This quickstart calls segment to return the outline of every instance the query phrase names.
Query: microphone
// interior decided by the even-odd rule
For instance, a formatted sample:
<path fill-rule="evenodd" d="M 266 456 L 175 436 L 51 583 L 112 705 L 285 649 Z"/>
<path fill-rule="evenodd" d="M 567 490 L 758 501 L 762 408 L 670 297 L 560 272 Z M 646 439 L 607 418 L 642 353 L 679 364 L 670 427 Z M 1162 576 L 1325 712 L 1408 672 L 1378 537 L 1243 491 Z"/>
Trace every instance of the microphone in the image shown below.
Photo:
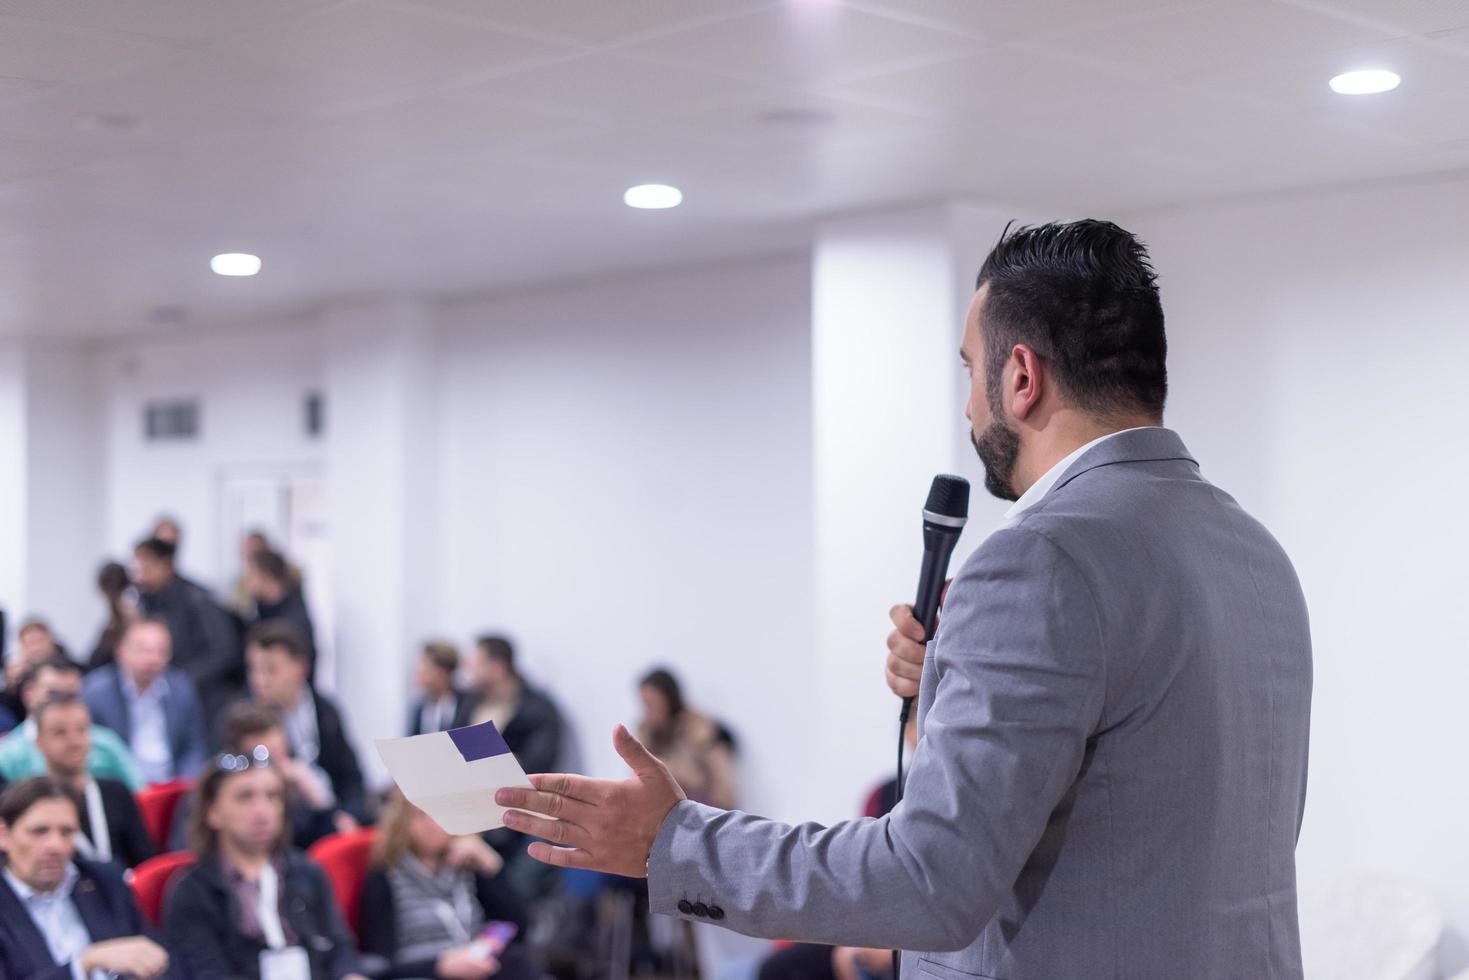
<path fill-rule="evenodd" d="M 924 551 L 913 610 L 914 617 L 923 626 L 926 642 L 932 639 L 937 627 L 939 604 L 950 559 L 967 520 L 970 486 L 967 480 L 959 476 L 940 474 L 934 478 L 922 512 Z M 903 698 L 901 721 L 906 726 L 913 698 Z"/>

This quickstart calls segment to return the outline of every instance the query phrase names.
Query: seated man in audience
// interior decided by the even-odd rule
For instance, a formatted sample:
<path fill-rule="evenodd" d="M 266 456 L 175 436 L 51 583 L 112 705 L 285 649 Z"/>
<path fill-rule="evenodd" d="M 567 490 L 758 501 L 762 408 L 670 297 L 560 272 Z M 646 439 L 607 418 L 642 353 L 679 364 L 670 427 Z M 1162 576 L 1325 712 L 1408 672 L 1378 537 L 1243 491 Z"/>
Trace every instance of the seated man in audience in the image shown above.
<path fill-rule="evenodd" d="M 86 858 L 97 861 L 113 861 L 125 868 L 131 868 L 154 855 L 155 850 L 132 792 L 125 784 L 113 779 L 96 779 L 87 772 L 86 763 L 90 748 L 91 715 L 84 701 L 73 694 L 59 694 L 39 703 L 32 714 L 36 728 L 36 745 L 47 763 L 49 775 L 64 782 L 76 790 L 84 804 L 81 814 L 81 832 L 77 840 L 78 851 Z"/>
<path fill-rule="evenodd" d="M 252 701 L 242 701 L 232 706 L 226 714 L 223 727 L 223 753 L 248 754 L 256 745 L 264 746 L 288 786 L 287 819 L 293 845 L 303 850 L 326 835 L 356 829 L 358 824 L 351 815 L 338 810 L 328 777 L 318 768 L 291 757 L 281 718 L 274 709 Z M 186 797 L 179 806 L 170 843 L 174 850 L 188 849 L 187 828 L 192 810 L 192 797 Z"/>
<path fill-rule="evenodd" d="M 142 614 L 163 619 L 168 625 L 172 643 L 172 666 L 191 677 L 207 716 L 212 716 L 238 696 L 243 673 L 238 630 L 229 613 L 217 605 L 206 589 L 181 577 L 176 570 L 174 545 L 156 538 L 150 538 L 136 545 L 133 573 Z"/>
<path fill-rule="evenodd" d="M 203 714 L 193 682 L 184 673 L 170 668 L 171 640 L 167 624 L 159 618 L 147 617 L 128 622 L 118 640 L 114 663 L 91 672 L 83 681 L 83 695 L 97 722 L 115 732 L 128 743 L 135 762 L 146 781 L 159 784 L 179 777 L 194 778 L 203 767 L 208 748 Z"/>
<path fill-rule="evenodd" d="M 510 749 L 527 773 L 558 772 L 563 738 L 563 722 L 557 706 L 545 693 L 527 683 L 517 668 L 514 647 L 506 637 L 486 634 L 476 641 L 476 654 L 470 663 L 471 687 L 477 701 L 472 717 L 472 724 L 493 721 Z"/>
<path fill-rule="evenodd" d="M 503 866 L 499 855 L 478 836 L 451 837 L 428 815 L 406 800 L 396 788 L 390 795 L 374 843 L 371 866 L 362 889 L 359 908 L 364 951 L 385 958 L 391 965 L 388 977 L 501 978 L 505 980 L 533 980 L 536 975 L 521 942 L 527 922 L 523 900 L 500 875 Z M 482 938 L 481 933 L 493 922 L 499 935 Z M 516 937 L 510 937 L 506 927 L 512 927 Z"/>
<path fill-rule="evenodd" d="M 7 858 L 0 880 L 0 976 L 12 980 L 82 980 L 101 977 L 157 978 L 169 974 L 169 953 L 145 935 L 144 922 L 131 892 L 117 867 L 77 858 L 74 852 L 83 808 L 70 785 L 50 777 L 37 777 L 8 787 L 0 798 L 0 846 Z"/>
<path fill-rule="evenodd" d="M 273 620 L 282 620 L 295 625 L 304 640 L 313 670 L 309 676 L 313 678 L 316 653 L 313 624 L 298 579 L 293 583 L 290 566 L 281 555 L 270 550 L 252 552 L 247 558 L 244 571 L 245 586 L 254 601 L 255 612 L 251 622 L 257 623 Z"/>
<path fill-rule="evenodd" d="M 329 778 L 337 809 L 359 822 L 367 822 L 366 797 L 361 770 L 338 709 L 329 699 L 315 691 L 308 682 L 309 654 L 299 631 L 290 623 L 273 619 L 253 626 L 246 638 L 248 681 L 253 700 L 279 712 L 293 758 L 309 766 L 315 766 Z"/>
<path fill-rule="evenodd" d="M 120 780 L 136 793 L 145 783 L 133 762 L 128 746 L 111 730 L 94 724 L 91 729 L 91 749 L 87 759 L 87 771 L 94 777 Z M 59 694 L 80 696 L 82 688 L 82 668 L 72 660 L 55 659 L 33 666 L 21 680 L 21 695 L 29 711 L 42 702 Z M 29 718 L 0 742 L 0 776 L 12 782 L 46 773 L 46 763 L 35 743 L 35 726 L 33 718 Z"/>
<path fill-rule="evenodd" d="M 190 829 L 197 861 L 173 886 L 166 901 L 164 920 L 169 943 L 190 975 L 197 978 L 289 977 L 295 980 L 341 980 L 359 977 L 362 969 L 353 939 L 336 905 L 332 887 L 324 872 L 288 843 L 285 808 L 287 788 L 280 768 L 262 746 L 241 754 L 223 755 L 203 772 L 196 790 Z"/>
<path fill-rule="evenodd" d="M 459 664 L 459 653 L 451 643 L 438 641 L 423 644 L 417 663 L 416 679 L 422 697 L 411 706 L 408 716 L 407 734 L 411 736 L 461 727 L 470 724 L 474 706 L 474 697 L 456 687 L 455 677 Z"/>

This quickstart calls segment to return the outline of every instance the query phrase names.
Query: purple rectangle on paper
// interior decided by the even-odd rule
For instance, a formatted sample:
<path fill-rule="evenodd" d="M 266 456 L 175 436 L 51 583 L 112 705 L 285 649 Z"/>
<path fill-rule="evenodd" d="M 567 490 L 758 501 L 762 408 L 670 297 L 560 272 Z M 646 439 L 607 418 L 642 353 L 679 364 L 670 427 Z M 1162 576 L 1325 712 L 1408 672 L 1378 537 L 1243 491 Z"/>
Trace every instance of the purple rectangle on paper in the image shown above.
<path fill-rule="evenodd" d="M 480 724 L 449 730 L 447 733 L 466 762 L 471 762 L 499 755 L 510 754 L 510 749 L 492 721 L 488 721 Z"/>

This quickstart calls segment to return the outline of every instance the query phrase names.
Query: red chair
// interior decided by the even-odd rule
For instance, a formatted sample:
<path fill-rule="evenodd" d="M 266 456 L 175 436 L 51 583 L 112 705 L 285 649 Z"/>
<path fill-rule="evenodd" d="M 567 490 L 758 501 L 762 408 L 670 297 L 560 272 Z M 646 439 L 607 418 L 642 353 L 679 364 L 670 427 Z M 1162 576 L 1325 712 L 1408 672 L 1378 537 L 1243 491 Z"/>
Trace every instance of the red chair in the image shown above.
<path fill-rule="evenodd" d="M 196 857 L 189 851 L 179 851 L 159 855 L 142 863 L 133 870 L 131 885 L 141 911 L 154 926 L 160 926 L 163 902 L 170 882 L 194 863 Z"/>
<path fill-rule="evenodd" d="M 176 779 L 165 783 L 150 784 L 137 794 L 137 802 L 146 828 L 160 854 L 168 850 L 174 822 L 180 802 L 193 788 L 194 780 Z"/>
<path fill-rule="evenodd" d="M 308 855 L 323 868 L 331 882 L 336 902 L 349 928 L 357 936 L 360 893 L 368 868 L 370 852 L 376 837 L 373 828 L 365 828 L 346 834 L 332 834 L 320 839 L 309 848 Z"/>

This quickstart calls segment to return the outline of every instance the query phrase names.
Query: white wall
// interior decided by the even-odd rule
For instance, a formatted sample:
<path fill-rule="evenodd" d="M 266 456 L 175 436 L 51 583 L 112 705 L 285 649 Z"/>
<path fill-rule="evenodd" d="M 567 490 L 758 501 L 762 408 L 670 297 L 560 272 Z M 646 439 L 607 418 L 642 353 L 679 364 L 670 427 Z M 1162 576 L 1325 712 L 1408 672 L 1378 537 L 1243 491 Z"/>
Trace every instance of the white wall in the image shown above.
<path fill-rule="evenodd" d="M 1469 470 L 1465 368 L 1469 349 L 1469 180 L 1450 180 L 1140 214 L 1125 220 L 1151 243 L 1159 271 L 1171 343 L 1169 424 L 1181 431 L 1209 478 L 1230 491 L 1274 531 L 1296 563 L 1311 608 L 1316 670 L 1309 797 L 1298 855 L 1303 881 L 1358 866 L 1422 880 L 1446 902 L 1457 935 L 1445 951 L 1446 966 L 1466 963 L 1463 936 L 1469 936 L 1469 852 L 1463 827 L 1469 810 L 1469 726 L 1464 701 L 1469 685 L 1468 523 L 1462 517 Z"/>
<path fill-rule="evenodd" d="M 0 605 L 9 617 L 6 626 L 12 642 L 20 619 L 28 614 L 28 594 L 25 564 L 29 526 L 26 503 L 26 447 L 25 364 L 24 351 L 19 344 L 0 343 Z"/>
<path fill-rule="evenodd" d="M 527 673 L 550 686 L 577 724 L 586 770 L 608 776 L 625 772 L 609 745 L 613 724 L 637 720 L 635 677 L 654 664 L 669 664 L 684 678 L 692 704 L 730 721 L 742 743 L 745 804 L 786 816 L 796 790 L 820 775 L 820 761 L 811 750 L 811 687 L 812 530 L 809 261 L 794 257 L 572 288 L 446 309 L 443 316 L 441 460 L 443 626 L 456 639 L 487 629 L 506 629 L 518 640 Z M 863 787 L 842 787 L 848 809 L 856 806 Z"/>
<path fill-rule="evenodd" d="M 109 556 L 127 562 L 134 546 L 163 511 L 177 516 L 186 531 L 179 563 L 182 571 L 220 590 L 229 589 L 240 567 L 237 544 L 221 541 L 218 486 L 224 475 L 293 466 L 320 467 L 323 457 L 322 441 L 305 435 L 302 409 L 305 393 L 321 388 L 323 372 L 321 328 L 312 321 L 243 326 L 180 338 L 157 338 L 108 350 L 102 356 L 101 377 L 105 392 L 106 489 L 105 550 Z M 200 438 L 183 443 L 144 441 L 143 405 L 157 398 L 197 398 L 201 400 Z"/>

